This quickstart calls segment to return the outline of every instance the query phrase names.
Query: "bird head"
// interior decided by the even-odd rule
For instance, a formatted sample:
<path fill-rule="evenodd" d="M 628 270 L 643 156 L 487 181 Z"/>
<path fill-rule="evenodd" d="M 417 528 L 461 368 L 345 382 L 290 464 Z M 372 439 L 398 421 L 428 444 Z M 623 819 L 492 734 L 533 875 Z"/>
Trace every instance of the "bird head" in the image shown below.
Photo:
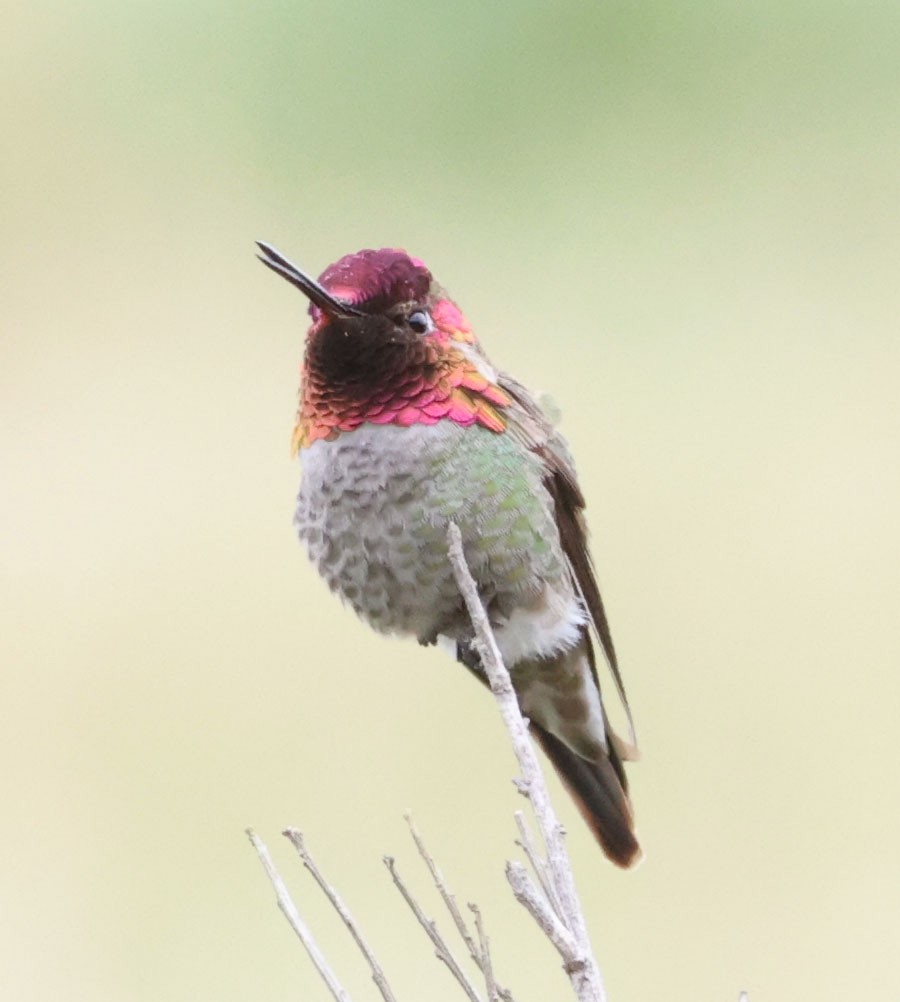
<path fill-rule="evenodd" d="M 364 250 L 342 257 L 314 280 L 267 244 L 259 243 L 263 263 L 286 279 L 308 298 L 311 322 L 306 339 L 298 417 L 293 442 L 295 450 L 351 431 L 365 423 L 406 426 L 450 420 L 462 425 L 479 425 L 499 434 L 507 426 L 501 411 L 511 400 L 496 382 L 496 374 L 485 358 L 465 317 L 421 261 L 398 249 Z"/>

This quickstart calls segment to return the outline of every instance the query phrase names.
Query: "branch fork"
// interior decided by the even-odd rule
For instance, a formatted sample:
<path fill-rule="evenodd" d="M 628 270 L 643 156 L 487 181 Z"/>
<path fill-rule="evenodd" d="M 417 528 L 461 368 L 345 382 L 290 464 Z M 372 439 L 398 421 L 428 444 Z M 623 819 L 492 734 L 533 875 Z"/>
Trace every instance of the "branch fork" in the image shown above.
<path fill-rule="evenodd" d="M 534 879 L 521 862 L 507 862 L 506 876 L 512 892 L 558 951 L 578 1002 L 607 1002 L 601 975 L 590 944 L 564 840 L 565 831 L 555 815 L 534 748 L 509 675 L 464 555 L 459 529 L 451 523 L 448 534 L 450 564 L 475 632 L 474 642 L 513 745 L 522 775 L 513 782 L 533 807 L 544 855 L 539 849 L 520 810 L 514 814 L 521 847 L 534 873 Z M 427 916 L 401 877 L 392 856 L 383 859 L 397 889 L 433 945 L 437 958 L 445 965 L 470 1002 L 515 1002 L 513 995 L 496 980 L 481 912 L 475 904 L 468 905 L 475 931 L 468 924 L 409 814 L 405 815 L 412 838 L 465 949 L 484 983 L 483 996 L 457 960 L 433 919 Z M 336 1001 L 350 1002 L 350 998 L 322 954 L 273 863 L 267 847 L 252 830 L 246 831 L 275 891 L 278 904 Z M 322 874 L 298 830 L 290 827 L 283 833 L 294 846 L 302 862 L 343 921 L 366 962 L 384 1002 L 397 1002 L 385 975 L 340 895 Z"/>

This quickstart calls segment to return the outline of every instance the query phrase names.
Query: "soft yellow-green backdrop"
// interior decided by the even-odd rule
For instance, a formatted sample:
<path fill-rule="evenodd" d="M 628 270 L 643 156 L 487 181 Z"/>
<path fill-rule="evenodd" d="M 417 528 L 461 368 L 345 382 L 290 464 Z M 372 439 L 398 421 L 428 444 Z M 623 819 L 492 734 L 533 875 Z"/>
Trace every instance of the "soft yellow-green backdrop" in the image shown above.
<path fill-rule="evenodd" d="M 0 313 L 2 317 L 0 649 L 2 659 L 0 997 L 11 1000 L 325 999 L 325 992 L 282 919 L 242 829 L 251 823 L 267 839 L 354 998 L 374 997 L 364 968 L 277 833 L 297 824 L 368 930 L 402 998 L 460 998 L 390 886 L 379 857 L 390 851 L 427 896 L 400 814 L 411 807 L 461 899 L 481 902 L 502 976 L 524 1002 L 567 996 L 556 958 L 509 896 L 501 870 L 513 836 L 513 761 L 491 700 L 441 653 L 373 636 L 332 598 L 307 564 L 290 526 L 297 471 L 288 454 L 305 303 L 253 259 L 253 239 L 269 239 L 312 272 L 359 246 L 403 245 L 427 260 L 466 310 L 495 361 L 559 401 L 589 499 L 594 548 L 642 739 L 644 760 L 630 770 L 646 861 L 629 875 L 606 864 L 566 799 L 560 798 L 580 887 L 612 1000 L 735 1000 L 894 998 L 900 990 L 900 615 L 900 217 L 900 7 L 886 2 L 430 3 L 9 2 L 3 8 Z"/>

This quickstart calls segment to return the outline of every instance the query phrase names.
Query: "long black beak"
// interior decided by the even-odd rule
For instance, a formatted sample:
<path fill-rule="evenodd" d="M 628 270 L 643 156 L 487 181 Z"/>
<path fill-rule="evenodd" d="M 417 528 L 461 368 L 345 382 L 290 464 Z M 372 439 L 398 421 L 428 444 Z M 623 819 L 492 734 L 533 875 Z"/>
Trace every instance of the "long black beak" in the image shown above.
<path fill-rule="evenodd" d="M 257 245 L 263 253 L 256 256 L 269 268 L 284 278 L 296 287 L 313 303 L 332 317 L 355 317 L 364 316 L 363 312 L 350 304 L 335 298 L 317 282 L 303 272 L 269 245 L 261 241 L 257 241 Z"/>

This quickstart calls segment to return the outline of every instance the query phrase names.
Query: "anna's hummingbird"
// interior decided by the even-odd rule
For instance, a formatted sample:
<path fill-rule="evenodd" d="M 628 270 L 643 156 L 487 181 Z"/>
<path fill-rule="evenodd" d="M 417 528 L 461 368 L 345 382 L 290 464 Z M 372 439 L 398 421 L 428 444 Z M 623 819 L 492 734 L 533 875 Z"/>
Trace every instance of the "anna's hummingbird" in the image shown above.
<path fill-rule="evenodd" d="M 562 778 L 609 859 L 624 867 L 640 858 L 622 761 L 635 755 L 633 745 L 613 733 L 602 703 L 591 636 L 599 641 L 631 723 L 611 636 L 587 547 L 582 498 L 568 446 L 528 389 L 490 364 L 462 313 L 421 261 L 395 249 L 365 250 L 340 258 L 315 281 L 266 244 L 260 243 L 262 262 L 296 286 L 309 299 L 312 322 L 307 335 L 294 448 L 302 453 L 302 477 L 294 522 L 312 560 L 328 584 L 376 631 L 414 636 L 424 645 L 449 640 L 459 661 L 484 681 L 470 623 L 446 552 L 448 523 L 458 524 L 466 557 L 530 727 Z"/>

